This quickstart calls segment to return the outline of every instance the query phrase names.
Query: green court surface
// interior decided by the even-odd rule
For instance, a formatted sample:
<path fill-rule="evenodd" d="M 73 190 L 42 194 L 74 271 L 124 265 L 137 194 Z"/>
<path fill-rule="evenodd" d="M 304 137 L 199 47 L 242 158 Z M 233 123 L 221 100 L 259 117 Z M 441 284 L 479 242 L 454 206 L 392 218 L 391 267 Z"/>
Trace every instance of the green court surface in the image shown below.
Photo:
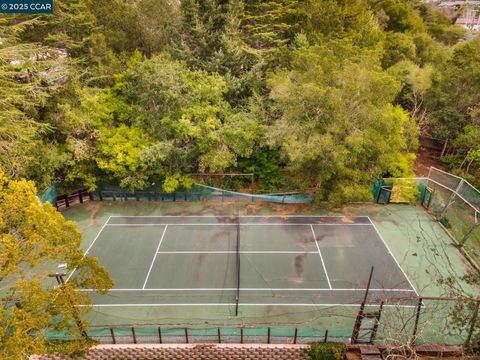
<path fill-rule="evenodd" d="M 405 205 L 382 206 L 370 204 L 347 207 L 337 212 L 328 212 L 308 206 L 223 203 L 169 203 L 133 202 L 93 202 L 64 211 L 66 218 L 75 220 L 84 234 L 83 245 L 88 255 L 98 257 L 116 283 L 107 295 L 98 295 L 90 289 L 81 290 L 91 293 L 93 306 L 86 316 L 93 330 L 101 331 L 111 326 L 184 326 L 201 328 L 219 326 L 255 326 L 299 327 L 300 331 L 328 330 L 331 337 L 348 337 L 351 333 L 372 265 L 374 272 L 368 302 L 373 310 L 381 300 L 385 302 L 384 315 L 385 325 L 389 318 L 401 323 L 402 331 L 411 331 L 417 302 L 415 296 L 439 296 L 447 292 L 437 281 L 451 275 L 468 292 L 478 295 L 478 289 L 469 288 L 460 278 L 471 268 L 442 228 L 420 207 Z M 423 336 L 428 340 L 441 337 L 443 342 L 457 342 L 464 334 L 444 334 L 451 304 L 425 303 L 420 322 L 425 327 Z M 391 336 L 392 328 L 382 325 L 383 336 Z M 240 278 L 237 316 L 236 307 L 238 274 Z M 237 264 L 237 238 L 239 242 L 240 267 Z"/>

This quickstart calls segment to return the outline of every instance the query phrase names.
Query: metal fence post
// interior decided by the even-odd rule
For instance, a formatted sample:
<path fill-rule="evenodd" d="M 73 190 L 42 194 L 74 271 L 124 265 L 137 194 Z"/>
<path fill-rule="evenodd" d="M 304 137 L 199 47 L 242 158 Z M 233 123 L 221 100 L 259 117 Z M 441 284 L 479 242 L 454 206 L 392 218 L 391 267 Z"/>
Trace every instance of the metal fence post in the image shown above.
<path fill-rule="evenodd" d="M 162 343 L 162 336 L 161 327 L 158 327 L 159 342 L 161 345 Z"/>
<path fill-rule="evenodd" d="M 131 332 L 132 330 L 132 335 L 134 344 L 137 344 L 137 339 L 135 331 L 135 329 L 132 325 Z"/>
<path fill-rule="evenodd" d="M 462 248 L 466 242 L 475 229 L 480 226 L 480 219 L 479 222 L 476 224 L 472 225 L 472 226 L 467 232 L 462 239 L 459 244 Z"/>
<path fill-rule="evenodd" d="M 110 328 L 110 331 L 113 345 L 114 344 L 116 344 L 115 334 L 114 333 L 114 329 L 112 328 Z"/>
<path fill-rule="evenodd" d="M 185 328 L 185 336 L 186 344 L 190 343 L 189 342 L 188 332 L 188 328 Z"/>
<path fill-rule="evenodd" d="M 423 300 L 421 296 L 418 300 L 416 315 L 413 332 L 412 335 L 412 345 L 415 343 L 417 334 L 418 327 L 420 316 L 421 309 L 422 305 L 422 302 Z"/>
<path fill-rule="evenodd" d="M 218 343 L 221 343 L 221 332 L 219 326 L 217 329 Z"/>
<path fill-rule="evenodd" d="M 270 344 L 271 333 L 271 329 L 272 328 L 268 327 L 267 338 L 267 344 Z"/>
<path fill-rule="evenodd" d="M 328 328 L 325 332 L 324 338 L 324 342 L 325 344 L 328 340 Z"/>
<path fill-rule="evenodd" d="M 240 327 L 240 343 L 243 344 L 243 327 Z"/>
<path fill-rule="evenodd" d="M 295 328 L 294 335 L 294 339 L 293 343 L 296 344 L 297 342 L 298 328 Z"/>
<path fill-rule="evenodd" d="M 471 338 L 473 334 L 478 316 L 480 305 L 480 299 L 477 299 L 476 302 L 472 316 L 470 323 L 470 326 L 467 338 L 465 342 L 465 348 L 468 348 L 470 345 Z"/>
<path fill-rule="evenodd" d="M 446 205 L 445 206 L 442 210 L 439 217 L 437 218 L 440 220 L 444 217 L 448 209 L 454 202 L 455 198 L 459 192 L 459 190 L 461 187 L 464 181 L 463 179 L 462 179 L 457 187 L 452 193 L 449 198 Z"/>

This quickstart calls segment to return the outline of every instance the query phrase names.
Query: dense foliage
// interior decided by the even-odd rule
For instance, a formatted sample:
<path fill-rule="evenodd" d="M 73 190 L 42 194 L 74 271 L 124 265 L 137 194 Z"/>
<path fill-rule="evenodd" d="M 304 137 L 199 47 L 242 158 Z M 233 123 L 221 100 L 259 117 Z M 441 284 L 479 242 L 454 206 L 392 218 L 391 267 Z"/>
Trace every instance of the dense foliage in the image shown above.
<path fill-rule="evenodd" d="M 48 328 L 75 338 L 82 338 L 87 328 L 87 323 L 80 319 L 81 314 L 88 310 L 88 306 L 79 308 L 74 305 L 81 303 L 86 305 L 90 303 L 88 294 L 76 291 L 77 288 L 94 288 L 103 293 L 113 285 L 106 271 L 98 262 L 97 258 L 84 257 L 80 247 L 81 235 L 73 221 L 65 221 L 62 215 L 49 203 L 40 203 L 36 197 L 37 191 L 32 181 L 7 179 L 0 171 L 0 291 L 1 295 L 0 330 L 0 359 L 26 359 L 31 353 L 44 353 L 47 347 L 46 334 Z M 67 263 L 69 272 L 76 267 L 78 276 L 73 277 L 68 283 L 62 286 L 53 286 L 48 277 L 56 268 L 58 263 Z M 69 350 L 84 347 L 89 340 L 75 342 Z"/>
<path fill-rule="evenodd" d="M 469 35 L 444 13 L 416 0 L 287 0 L 253 1 L 229 0 L 136 1 L 106 0 L 56 0 L 54 15 L 4 15 L 0 22 L 0 165 L 8 177 L 32 179 L 40 190 L 55 182 L 67 191 L 83 187 L 93 189 L 100 180 L 119 182 L 126 190 L 141 189 L 163 181 L 166 192 L 193 183 L 187 174 L 253 171 L 261 191 L 298 190 L 314 190 L 317 200 L 336 204 L 368 198 L 371 181 L 382 176 L 412 176 L 419 133 L 450 141 L 450 150 L 445 159 L 453 169 L 474 181 L 480 170 L 480 40 Z"/>

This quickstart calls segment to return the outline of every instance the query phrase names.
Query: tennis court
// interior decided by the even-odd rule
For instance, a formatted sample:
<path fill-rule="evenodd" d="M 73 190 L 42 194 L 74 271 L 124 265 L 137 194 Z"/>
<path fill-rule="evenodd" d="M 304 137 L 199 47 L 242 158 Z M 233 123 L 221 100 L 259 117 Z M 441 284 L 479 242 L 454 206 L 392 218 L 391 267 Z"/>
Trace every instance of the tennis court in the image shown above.
<path fill-rule="evenodd" d="M 107 295 L 91 294 L 95 308 L 113 308 L 117 310 L 140 307 L 160 309 L 171 307 L 214 307 L 227 317 L 242 316 L 244 309 L 255 307 L 260 311 L 275 307 L 356 306 L 362 302 L 371 266 L 375 268 L 368 303 L 382 300 L 387 304 L 415 305 L 402 300 L 416 295 L 416 291 L 394 257 L 369 217 L 273 216 L 110 216 L 87 250 L 88 255 L 95 257 L 107 268 L 116 285 Z"/>

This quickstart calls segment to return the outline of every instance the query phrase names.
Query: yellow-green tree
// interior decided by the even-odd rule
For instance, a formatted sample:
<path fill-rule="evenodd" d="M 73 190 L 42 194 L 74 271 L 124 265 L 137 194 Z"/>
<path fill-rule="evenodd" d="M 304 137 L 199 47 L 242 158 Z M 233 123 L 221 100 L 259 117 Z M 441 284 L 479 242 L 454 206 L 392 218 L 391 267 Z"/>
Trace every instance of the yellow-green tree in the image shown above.
<path fill-rule="evenodd" d="M 114 285 L 106 270 L 94 258 L 86 257 L 80 248 L 81 236 L 74 222 L 68 221 L 48 203 L 41 203 L 36 196 L 36 189 L 33 181 L 21 180 L 10 180 L 0 169 L 0 296 L 2 308 L 0 315 L 0 359 L 26 359 L 31 353 L 45 353 L 50 346 L 46 338 L 47 331 L 60 331 L 68 336 L 80 340 L 63 347 L 70 352 L 84 347 L 88 343 L 85 334 L 88 324 L 81 319 L 82 314 L 90 309 L 87 307 L 77 307 L 76 304 L 90 304 L 89 295 L 75 290 L 84 287 L 99 289 L 98 292 L 104 292 Z M 76 276 L 62 286 L 57 286 L 48 276 L 59 263 L 68 263 L 68 271 L 77 268 Z"/>

